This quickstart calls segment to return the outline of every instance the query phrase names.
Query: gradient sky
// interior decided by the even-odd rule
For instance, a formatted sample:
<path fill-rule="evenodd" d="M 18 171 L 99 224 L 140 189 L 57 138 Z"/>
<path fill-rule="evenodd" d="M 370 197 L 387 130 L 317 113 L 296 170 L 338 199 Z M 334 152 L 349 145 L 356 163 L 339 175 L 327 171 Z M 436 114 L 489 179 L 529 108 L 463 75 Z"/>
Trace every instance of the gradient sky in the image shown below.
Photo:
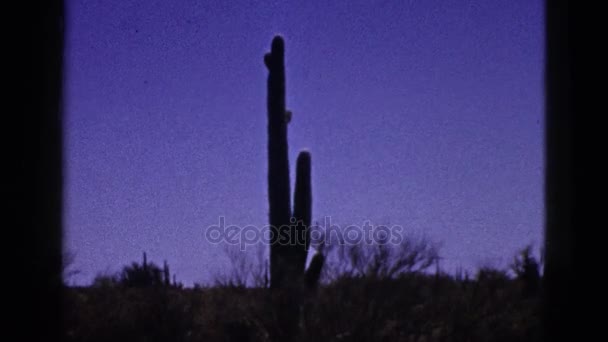
<path fill-rule="evenodd" d="M 262 61 L 275 34 L 283 35 L 286 42 L 287 106 L 294 112 L 289 131 L 291 171 L 299 149 L 310 148 L 313 164 L 314 219 L 329 215 L 335 224 L 387 223 L 401 225 L 409 232 L 422 233 L 442 244 L 443 266 L 448 269 L 477 267 L 483 264 L 506 265 L 518 249 L 531 242 L 540 247 L 543 221 L 543 6 L 541 0 L 427 1 L 194 1 L 125 0 L 101 1 L 67 0 L 65 101 L 66 172 L 65 205 L 66 248 L 75 254 L 74 268 L 81 271 L 71 282 L 87 285 L 98 272 L 118 271 L 121 266 L 141 259 L 142 250 L 157 264 L 165 258 L 184 285 L 208 281 L 228 266 L 222 246 L 205 243 L 204 230 L 224 215 L 228 224 L 267 225 L 266 142 L 266 69 Z"/>

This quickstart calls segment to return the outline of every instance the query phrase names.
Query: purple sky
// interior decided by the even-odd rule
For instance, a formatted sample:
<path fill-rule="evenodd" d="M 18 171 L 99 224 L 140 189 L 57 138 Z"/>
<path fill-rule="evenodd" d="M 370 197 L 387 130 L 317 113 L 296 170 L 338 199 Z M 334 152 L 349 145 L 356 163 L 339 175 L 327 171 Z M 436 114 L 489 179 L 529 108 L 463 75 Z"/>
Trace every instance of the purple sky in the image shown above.
<path fill-rule="evenodd" d="M 531 242 L 540 247 L 543 221 L 543 6 L 541 0 L 433 1 L 250 1 L 68 0 L 65 95 L 66 173 L 65 208 L 66 248 L 75 253 L 74 267 L 82 272 L 71 281 L 86 285 L 98 272 L 119 270 L 121 266 L 140 259 L 143 250 L 154 263 L 166 259 L 184 285 L 207 281 L 228 265 L 222 247 L 204 242 L 204 230 L 224 215 L 228 224 L 267 225 L 266 142 L 266 69 L 262 61 L 275 33 L 286 37 L 287 106 L 294 112 L 289 131 L 291 171 L 299 149 L 310 148 L 313 164 L 314 218 L 330 215 L 335 224 L 391 223 L 441 242 L 444 268 L 474 268 L 482 264 L 505 265 L 517 250 Z"/>

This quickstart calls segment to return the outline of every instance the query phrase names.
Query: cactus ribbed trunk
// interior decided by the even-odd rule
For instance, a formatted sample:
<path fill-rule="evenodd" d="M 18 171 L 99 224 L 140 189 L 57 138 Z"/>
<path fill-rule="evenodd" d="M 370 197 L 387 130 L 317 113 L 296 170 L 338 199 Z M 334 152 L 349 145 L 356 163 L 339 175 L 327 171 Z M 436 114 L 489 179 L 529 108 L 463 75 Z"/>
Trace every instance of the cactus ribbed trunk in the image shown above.
<path fill-rule="evenodd" d="M 268 170 L 269 222 L 272 230 L 272 235 L 270 257 L 271 271 L 271 287 L 275 288 L 279 287 L 285 275 L 285 260 L 282 256 L 286 254 L 286 249 L 290 246 L 285 246 L 279 243 L 279 238 L 285 235 L 288 231 L 291 216 L 289 168 L 287 133 L 287 125 L 285 119 L 285 90 L 284 45 L 282 38 L 275 38 L 272 43 L 271 52 L 265 56 L 265 63 L 269 71 L 267 104 L 268 110 Z"/>

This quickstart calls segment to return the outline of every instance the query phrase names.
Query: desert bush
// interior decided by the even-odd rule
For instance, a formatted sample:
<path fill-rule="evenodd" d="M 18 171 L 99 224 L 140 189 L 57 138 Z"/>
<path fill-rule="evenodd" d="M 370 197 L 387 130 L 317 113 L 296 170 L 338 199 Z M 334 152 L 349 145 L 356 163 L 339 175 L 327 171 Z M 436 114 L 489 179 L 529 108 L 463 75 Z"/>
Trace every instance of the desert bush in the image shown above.
<path fill-rule="evenodd" d="M 522 286 L 523 295 L 528 296 L 536 294 L 540 287 L 540 264 L 532 254 L 532 246 L 528 245 L 519 252 L 514 259 L 513 263 L 511 265 L 511 269 Z"/>
<path fill-rule="evenodd" d="M 342 277 L 362 277 L 385 278 L 394 278 L 402 274 L 422 272 L 426 271 L 439 260 L 438 246 L 434 243 L 425 238 L 406 237 L 401 243 L 397 244 L 388 243 L 356 244 L 351 245 L 342 243 L 327 244 L 322 247 L 326 256 L 326 264 L 323 270 L 322 280 L 326 284 Z"/>

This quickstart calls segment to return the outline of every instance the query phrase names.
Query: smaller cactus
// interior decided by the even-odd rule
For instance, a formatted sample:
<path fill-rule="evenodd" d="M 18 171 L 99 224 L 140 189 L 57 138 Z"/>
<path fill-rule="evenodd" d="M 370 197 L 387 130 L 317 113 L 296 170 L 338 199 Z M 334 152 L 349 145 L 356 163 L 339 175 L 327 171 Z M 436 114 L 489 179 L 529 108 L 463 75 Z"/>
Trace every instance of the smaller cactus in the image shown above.
<path fill-rule="evenodd" d="M 290 110 L 286 110 L 285 115 L 285 120 L 286 124 L 289 124 L 291 122 L 292 116 L 293 115 L 291 111 Z"/>
<path fill-rule="evenodd" d="M 324 255 L 321 253 L 316 253 L 313 257 L 307 270 L 305 276 L 305 284 L 307 289 L 311 290 L 315 290 L 319 282 L 320 277 L 322 269 L 325 259 Z"/>
<path fill-rule="evenodd" d="M 168 264 L 166 260 L 164 260 L 163 271 L 164 284 L 167 288 L 168 287 L 171 285 L 170 278 L 170 273 Z"/>

